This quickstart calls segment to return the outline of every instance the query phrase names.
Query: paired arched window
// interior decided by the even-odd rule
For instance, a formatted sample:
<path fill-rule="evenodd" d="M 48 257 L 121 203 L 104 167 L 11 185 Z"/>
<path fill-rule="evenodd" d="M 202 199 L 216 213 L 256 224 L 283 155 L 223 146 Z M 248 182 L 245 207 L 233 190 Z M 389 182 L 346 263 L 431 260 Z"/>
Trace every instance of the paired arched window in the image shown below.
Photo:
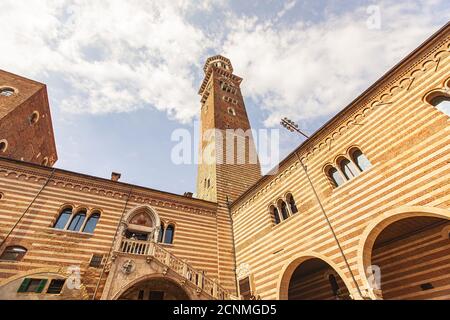
<path fill-rule="evenodd" d="M 281 213 L 281 217 L 282 215 L 283 220 L 285 220 L 289 218 L 289 215 L 286 202 L 282 200 L 279 200 L 279 205 L 278 203 Z"/>
<path fill-rule="evenodd" d="M 86 211 L 81 211 L 77 213 L 76 213 L 71 220 L 71 221 L 68 227 L 68 230 L 73 231 L 80 231 L 83 225 L 86 218 Z"/>
<path fill-rule="evenodd" d="M 165 231 L 164 239 L 164 243 L 168 244 L 172 244 L 173 243 L 174 231 L 174 226 L 169 224 Z"/>
<path fill-rule="evenodd" d="M 88 233 L 93 233 L 100 218 L 100 214 L 96 212 L 96 213 L 91 214 L 85 225 L 83 229 L 83 232 Z"/>
<path fill-rule="evenodd" d="M 434 95 L 428 102 L 440 111 L 448 116 L 450 116 L 450 95 L 445 93 L 441 93 L 443 94 Z"/>
<path fill-rule="evenodd" d="M 339 161 L 339 166 L 341 170 L 341 171 L 346 179 L 349 180 L 359 175 L 359 171 L 356 168 L 353 162 L 352 162 L 346 158 L 344 158 Z"/>
<path fill-rule="evenodd" d="M 276 202 L 276 205 L 271 205 L 269 208 L 270 214 L 272 218 L 273 221 L 276 225 L 289 218 L 298 212 L 298 209 L 294 198 L 292 194 L 288 193 L 286 196 L 286 200 L 280 199 Z"/>
<path fill-rule="evenodd" d="M 270 212 L 273 220 L 275 224 L 279 224 L 281 221 L 278 210 L 275 206 L 272 205 L 270 208 Z"/>
<path fill-rule="evenodd" d="M 333 183 L 335 187 L 337 187 L 343 184 L 344 182 L 343 178 L 335 167 L 331 167 L 327 170 L 328 175 L 330 179 Z"/>
<path fill-rule="evenodd" d="M 27 249 L 21 246 L 9 246 L 7 247 L 6 247 L 2 254 L 0 256 L 0 260 L 13 261 L 20 261 L 25 255 L 27 251 Z"/>
<path fill-rule="evenodd" d="M 298 212 L 298 210 L 294 197 L 293 198 L 292 194 L 288 194 L 286 198 L 287 198 L 287 202 L 289 203 L 291 213 L 294 214 Z"/>
<path fill-rule="evenodd" d="M 349 158 L 343 156 L 338 158 L 336 166 L 330 165 L 326 167 L 325 171 L 329 179 L 335 187 L 339 187 L 341 185 L 346 181 L 350 180 L 358 176 L 362 172 L 368 169 L 371 165 L 370 161 L 367 158 L 358 148 L 352 148 L 349 153 Z"/>
<path fill-rule="evenodd" d="M 62 210 L 58 218 L 53 227 L 53 228 L 63 230 L 67 230 L 77 232 L 94 233 L 94 231 L 100 218 L 100 213 L 97 211 L 95 211 L 88 216 L 87 210 L 83 209 L 76 212 L 75 213 L 72 207 L 67 207 Z"/>
<path fill-rule="evenodd" d="M 164 223 L 161 223 L 161 226 L 158 238 L 158 242 L 168 244 L 173 244 L 174 235 L 175 229 L 174 225 L 170 224 L 168 224 L 166 228 L 164 225 Z"/>
<path fill-rule="evenodd" d="M 69 220 L 72 215 L 72 208 L 70 207 L 71 208 L 67 208 L 62 211 L 59 216 L 53 227 L 53 228 L 57 229 L 61 229 L 61 230 L 65 229 L 66 226 Z"/>
<path fill-rule="evenodd" d="M 366 170 L 367 169 L 371 166 L 371 164 L 365 155 L 358 149 L 354 149 L 352 153 L 351 153 L 353 161 L 361 172 Z"/>

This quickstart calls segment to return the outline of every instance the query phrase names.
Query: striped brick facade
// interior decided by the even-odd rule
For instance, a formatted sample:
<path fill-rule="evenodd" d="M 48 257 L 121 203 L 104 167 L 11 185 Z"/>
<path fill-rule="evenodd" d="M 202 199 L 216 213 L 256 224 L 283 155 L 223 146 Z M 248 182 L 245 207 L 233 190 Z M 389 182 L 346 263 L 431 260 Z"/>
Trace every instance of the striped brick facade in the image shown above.
<path fill-rule="evenodd" d="M 20 246 L 28 250 L 20 261 L 0 260 L 0 299 L 140 299 L 164 290 L 168 299 L 229 299 L 240 294 L 244 298 L 281 299 L 449 299 L 450 279 L 450 166 L 449 117 L 430 103 L 432 97 L 450 92 L 450 25 L 446 25 L 339 113 L 280 163 L 277 173 L 261 177 L 258 163 L 247 163 L 248 149 L 243 164 L 200 163 L 198 170 L 197 198 L 189 197 L 76 173 L 41 165 L 37 158 L 23 159 L 8 155 L 0 158 L 0 255 L 9 246 Z M 226 137 L 226 129 L 251 129 L 240 89 L 241 78 L 234 75 L 230 61 L 222 56 L 214 56 L 207 60 L 202 87 L 201 133 L 215 128 Z M 93 233 L 63 230 L 54 227 L 60 213 L 70 207 L 75 215 L 80 209 L 89 217 L 97 212 L 101 217 Z M 353 160 L 354 150 L 360 150 L 371 164 L 356 176 L 336 188 L 328 172 L 345 158 Z M 41 292 L 20 292 L 27 278 L 43 279 Z M 174 227 L 173 243 L 169 244 L 158 241 L 161 225 Z M 150 231 L 148 240 L 128 239 L 125 233 L 133 228 Z M 60 294 L 47 294 L 51 279 L 63 279 L 67 282 Z M 223 142 L 218 134 L 208 141 L 201 141 L 201 152 L 211 143 L 217 149 Z M 78 290 L 68 289 L 68 280 L 73 279 L 74 267 L 80 273 Z M 278 224 L 271 208 L 279 208 L 281 216 Z M 136 227 L 133 219 L 142 215 L 144 222 Z M 102 256 L 97 266 L 92 265 L 93 255 Z M 284 220 L 281 213 L 283 201 L 288 204 Z M 47 103 L 46 93 L 42 91 L 45 99 L 31 106 Z M 224 90 L 221 86 L 225 80 L 232 87 Z M 290 204 L 291 196 L 295 200 L 297 213 Z M 233 154 L 233 161 L 243 160 L 239 154 Z M 252 137 L 247 137 L 250 148 L 254 148 Z M 0 132 L 6 125 L 1 117 Z M 20 90 L 21 78 L 17 77 L 17 86 Z M 12 110 L 4 104 L 1 109 Z M 33 96 L 33 91 L 22 103 Z"/>
<path fill-rule="evenodd" d="M 449 117 L 430 104 L 425 97 L 432 91 L 448 92 L 450 84 L 450 25 L 447 25 L 388 73 L 312 136 L 281 163 L 277 174 L 265 177 L 232 204 L 232 208 L 237 260 L 237 265 L 244 265 L 252 277 L 254 293 L 264 299 L 287 299 L 291 276 L 302 263 L 317 258 L 327 263 L 342 280 L 353 298 L 381 298 L 386 285 L 386 298 L 448 298 L 449 245 L 448 224 L 435 229 L 422 231 L 388 246 L 379 248 L 372 254 L 372 247 L 379 233 L 397 220 L 412 217 L 438 217 L 445 221 L 450 218 Z M 336 188 L 327 176 L 325 170 L 328 165 L 334 165 L 341 155 L 350 158 L 348 152 L 355 146 L 367 156 L 372 166 L 353 179 Z M 296 200 L 299 212 L 275 226 L 268 207 L 284 197 L 290 192 Z M 378 262 L 381 266 L 381 293 L 368 283 L 367 267 Z M 318 197 L 316 197 L 300 160 L 304 163 Z M 420 285 L 430 283 L 433 287 L 421 291 Z M 420 260 L 423 268 L 411 272 Z M 426 275 L 420 279 L 418 272 Z M 396 231 L 401 234 L 403 226 Z"/>

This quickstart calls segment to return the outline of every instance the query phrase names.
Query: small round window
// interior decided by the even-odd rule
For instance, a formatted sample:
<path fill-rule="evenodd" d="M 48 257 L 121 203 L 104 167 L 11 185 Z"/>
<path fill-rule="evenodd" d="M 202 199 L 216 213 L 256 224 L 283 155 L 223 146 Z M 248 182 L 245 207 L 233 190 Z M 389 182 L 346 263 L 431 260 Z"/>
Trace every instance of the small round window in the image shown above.
<path fill-rule="evenodd" d="M 15 91 L 13 88 L 5 87 L 0 89 L 0 96 L 9 97 L 13 95 L 14 95 Z"/>
<path fill-rule="evenodd" d="M 7 148 L 8 148 L 8 144 L 6 140 L 4 139 L 2 140 L 0 140 L 0 152 L 6 152 Z"/>
<path fill-rule="evenodd" d="M 35 111 L 30 115 L 29 122 L 30 120 L 30 124 L 34 124 L 38 122 L 39 120 L 39 112 Z"/>

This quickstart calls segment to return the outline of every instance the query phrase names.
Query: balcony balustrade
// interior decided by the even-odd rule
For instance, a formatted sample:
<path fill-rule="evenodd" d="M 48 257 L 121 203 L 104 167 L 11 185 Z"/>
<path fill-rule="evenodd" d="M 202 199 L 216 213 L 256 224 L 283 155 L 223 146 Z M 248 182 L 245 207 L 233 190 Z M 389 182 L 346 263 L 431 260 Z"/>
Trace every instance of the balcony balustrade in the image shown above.
<path fill-rule="evenodd" d="M 196 289 L 206 293 L 215 299 L 224 300 L 230 299 L 229 293 L 215 281 L 205 276 L 204 272 L 195 269 L 185 261 L 179 258 L 153 241 L 144 241 L 122 238 L 119 246 L 116 251 L 132 255 L 150 257 L 156 260 L 172 270 L 182 277 L 184 280 L 188 281 L 198 288 Z"/>

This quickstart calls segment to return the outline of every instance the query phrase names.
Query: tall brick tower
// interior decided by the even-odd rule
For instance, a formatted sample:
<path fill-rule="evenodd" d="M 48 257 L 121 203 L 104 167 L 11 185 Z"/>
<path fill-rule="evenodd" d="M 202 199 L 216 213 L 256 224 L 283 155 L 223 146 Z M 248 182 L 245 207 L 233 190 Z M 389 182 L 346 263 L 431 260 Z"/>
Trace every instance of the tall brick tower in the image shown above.
<path fill-rule="evenodd" d="M 221 284 L 235 293 L 235 271 L 231 221 L 228 205 L 257 181 L 261 176 L 261 171 L 252 134 L 249 130 L 251 129 L 240 88 L 243 79 L 233 74 L 233 68 L 230 60 L 220 55 L 216 55 L 207 59 L 204 68 L 205 76 L 199 91 L 201 97 L 201 121 L 200 162 L 198 167 L 197 186 L 197 197 L 203 199 L 217 202 L 219 206 L 218 213 L 218 258 L 218 277 Z"/>
<path fill-rule="evenodd" d="M 51 166 L 57 161 L 57 154 L 54 137 L 46 86 L 40 83 L 0 70 L 0 156 L 47 166 Z"/>

